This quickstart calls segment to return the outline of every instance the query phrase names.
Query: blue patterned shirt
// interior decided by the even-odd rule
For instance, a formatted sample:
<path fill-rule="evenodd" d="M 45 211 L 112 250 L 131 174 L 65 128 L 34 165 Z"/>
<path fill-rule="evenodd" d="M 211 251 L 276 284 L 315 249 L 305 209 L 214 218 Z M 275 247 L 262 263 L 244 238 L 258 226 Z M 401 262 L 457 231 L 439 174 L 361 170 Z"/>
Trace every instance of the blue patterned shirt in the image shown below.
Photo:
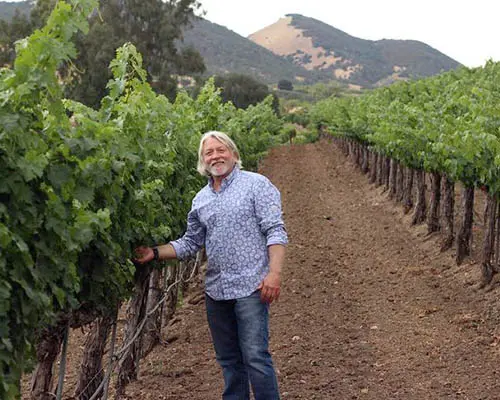
<path fill-rule="evenodd" d="M 267 178 L 260 174 L 244 171 L 235 166 L 233 170 L 222 182 L 219 192 L 214 191 L 211 180 L 194 198 L 191 210 L 188 215 L 187 230 L 182 238 L 171 242 L 176 252 L 177 258 L 182 260 L 193 255 L 205 245 L 208 263 L 205 281 L 205 292 L 215 300 L 229 300 L 248 296 L 256 290 L 269 271 L 269 263 L 268 246 L 276 244 L 285 245 L 288 241 L 282 217 L 280 193 L 274 185 Z"/>

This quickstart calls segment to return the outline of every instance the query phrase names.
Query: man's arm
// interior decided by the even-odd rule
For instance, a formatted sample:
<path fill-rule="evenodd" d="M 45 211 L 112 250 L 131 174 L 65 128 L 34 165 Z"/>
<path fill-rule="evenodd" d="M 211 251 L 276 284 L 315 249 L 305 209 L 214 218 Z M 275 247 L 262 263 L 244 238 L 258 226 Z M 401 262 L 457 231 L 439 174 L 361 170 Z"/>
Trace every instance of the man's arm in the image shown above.
<path fill-rule="evenodd" d="M 142 264 L 149 262 L 155 259 L 155 250 L 158 253 L 157 260 L 184 259 L 194 254 L 201 249 L 205 241 L 205 229 L 198 219 L 194 204 L 195 200 L 193 200 L 193 204 L 191 210 L 188 214 L 187 221 L 187 228 L 185 233 L 181 238 L 163 245 L 155 247 L 150 247 L 142 246 L 135 249 L 135 253 L 137 256 L 133 261 L 137 263 Z"/>
<path fill-rule="evenodd" d="M 270 273 L 273 273 L 279 275 L 281 274 L 283 263 L 284 265 L 285 253 L 285 246 L 278 244 L 268 246 L 268 250 L 270 263 Z"/>
<path fill-rule="evenodd" d="M 258 224 L 262 233 L 266 238 L 266 244 L 268 248 L 273 245 L 287 245 L 288 239 L 282 216 L 280 192 L 268 179 L 262 176 L 253 189 L 255 212 Z"/>
<path fill-rule="evenodd" d="M 281 206 L 281 197 L 277 188 L 266 178 L 262 177 L 258 184 L 254 187 L 254 197 L 256 217 L 262 233 L 266 238 L 266 242 L 269 258 L 270 271 L 258 287 L 261 291 L 261 301 L 270 303 L 279 298 L 281 281 L 281 271 L 284 263 L 285 255 L 285 246 L 288 242 L 288 238 L 282 217 Z"/>
<path fill-rule="evenodd" d="M 281 280 L 281 273 L 285 258 L 285 246 L 278 244 L 268 246 L 269 258 L 270 271 L 258 288 L 261 290 L 261 300 L 264 302 L 271 303 L 275 300 L 278 300 L 280 294 Z"/>
<path fill-rule="evenodd" d="M 155 257 L 155 248 L 141 246 L 143 247 L 136 248 L 135 252 L 139 257 L 133 260 L 139 264 L 143 264 L 152 261 Z M 178 257 L 173 246 L 169 243 L 164 245 L 157 246 L 156 249 L 158 252 L 158 260 L 163 260 L 174 259 Z"/>

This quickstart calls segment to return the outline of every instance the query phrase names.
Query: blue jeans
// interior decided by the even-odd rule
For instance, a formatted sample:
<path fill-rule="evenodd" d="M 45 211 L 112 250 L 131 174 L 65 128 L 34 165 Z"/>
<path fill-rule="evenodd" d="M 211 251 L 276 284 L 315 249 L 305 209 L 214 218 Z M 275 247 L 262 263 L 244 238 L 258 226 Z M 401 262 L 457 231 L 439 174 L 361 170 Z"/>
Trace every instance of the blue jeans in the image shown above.
<path fill-rule="evenodd" d="M 206 294 L 206 303 L 207 317 L 216 354 L 216 358 L 223 371 L 225 385 L 222 400 L 250 400 L 249 381 L 256 400 L 279 400 L 279 394 L 277 380 L 268 346 L 269 330 L 269 305 L 260 301 L 260 290 L 247 297 L 233 300 L 215 301 Z"/>

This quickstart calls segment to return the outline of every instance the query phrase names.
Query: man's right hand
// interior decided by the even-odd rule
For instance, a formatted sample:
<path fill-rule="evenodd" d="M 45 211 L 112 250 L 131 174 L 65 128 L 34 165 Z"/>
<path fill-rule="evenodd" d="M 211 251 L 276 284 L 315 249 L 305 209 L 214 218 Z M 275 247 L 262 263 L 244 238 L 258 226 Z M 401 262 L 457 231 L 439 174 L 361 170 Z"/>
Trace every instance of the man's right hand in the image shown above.
<path fill-rule="evenodd" d="M 133 260 L 135 263 L 142 264 L 148 263 L 154 259 L 154 255 L 153 250 L 151 247 L 142 246 L 137 248 L 134 251 L 137 257 L 136 256 Z"/>

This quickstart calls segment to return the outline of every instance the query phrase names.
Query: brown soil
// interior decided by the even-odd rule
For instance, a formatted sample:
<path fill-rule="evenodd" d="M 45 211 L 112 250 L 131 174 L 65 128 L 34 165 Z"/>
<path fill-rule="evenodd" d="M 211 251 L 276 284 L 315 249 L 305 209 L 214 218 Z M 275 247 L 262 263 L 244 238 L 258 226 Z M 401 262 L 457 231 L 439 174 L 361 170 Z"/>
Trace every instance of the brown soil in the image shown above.
<path fill-rule="evenodd" d="M 416 399 L 500 399 L 500 384 L 497 380 L 500 340 L 498 289 L 487 291 L 475 289 L 480 277 L 480 269 L 472 259 L 459 267 L 454 264 L 454 251 L 439 253 L 439 235 L 425 236 L 425 227 L 409 227 L 409 218 L 378 189 L 368 183 L 367 177 L 360 174 L 330 142 L 280 148 L 273 149 L 262 166 L 262 172 L 278 186 L 282 193 L 285 218 L 290 239 L 280 301 L 271 307 L 271 347 L 284 399 Z M 215 400 L 221 398 L 222 375 L 215 361 L 204 313 L 204 302 L 192 305 L 185 301 L 168 333 L 178 339 L 157 349 L 142 362 L 140 379 L 127 387 L 129 399 Z M 81 342 L 75 341 L 72 348 L 77 352 Z"/>

